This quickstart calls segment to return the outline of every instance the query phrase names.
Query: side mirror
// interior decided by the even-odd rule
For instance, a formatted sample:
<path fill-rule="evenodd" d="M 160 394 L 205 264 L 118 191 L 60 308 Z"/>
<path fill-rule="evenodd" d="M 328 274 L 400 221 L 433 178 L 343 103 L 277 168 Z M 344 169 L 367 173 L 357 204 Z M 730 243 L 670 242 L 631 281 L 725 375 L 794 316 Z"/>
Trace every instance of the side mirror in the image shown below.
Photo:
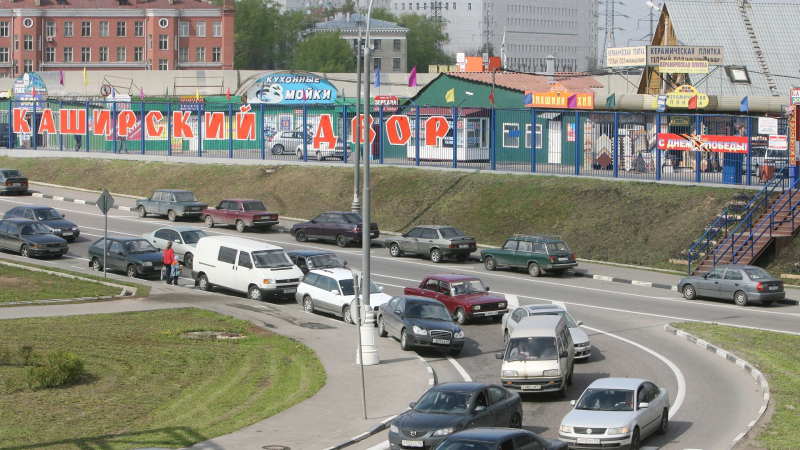
<path fill-rule="evenodd" d="M 647 402 L 640 402 L 638 408 L 640 409 L 644 409 L 649 407 L 649 403 Z"/>
<path fill-rule="evenodd" d="M 118 255 L 123 256 L 125 255 L 124 251 L 121 251 L 117 252 Z"/>
<path fill-rule="evenodd" d="M 488 292 L 490 291 L 490 289 L 487 285 L 487 287 L 485 287 L 485 291 Z"/>
<path fill-rule="evenodd" d="M 333 294 L 337 296 L 341 294 L 340 293 L 338 290 L 334 289 L 333 290 L 329 291 Z"/>
<path fill-rule="evenodd" d="M 181 243 L 180 239 L 176 239 L 178 240 L 174 240 L 174 243 L 180 244 Z"/>
<path fill-rule="evenodd" d="M 318 222 L 314 219 L 310 220 L 310 223 L 316 224 Z"/>
<path fill-rule="evenodd" d="M 575 406 L 576 404 L 576 400 L 571 400 L 570 403 L 571 406 Z"/>
<path fill-rule="evenodd" d="M 495 354 L 495 358 L 498 359 L 503 359 L 503 354 L 502 352 L 498 352 L 496 353 Z"/>
<path fill-rule="evenodd" d="M 347 266 L 348 262 L 347 261 L 343 261 L 342 264 L 345 266 Z"/>
<path fill-rule="evenodd" d="M 565 350 L 563 350 L 559 355 L 560 358 L 567 358 L 568 356 L 568 352 Z"/>
<path fill-rule="evenodd" d="M 401 237 L 405 238 L 407 236 L 404 232 L 402 235 L 401 233 Z"/>
<path fill-rule="evenodd" d="M 582 321 L 577 321 L 576 325 L 579 326 L 583 325 L 585 323 Z"/>
<path fill-rule="evenodd" d="M 708 275 L 707 273 L 705 274 L 704 275 L 703 273 L 702 278 L 706 279 Z"/>
<path fill-rule="evenodd" d="M 382 293 L 384 290 L 384 286 L 379 286 L 379 289 Z"/>
<path fill-rule="evenodd" d="M 486 410 L 486 407 L 481 405 L 482 406 L 476 406 L 474 410 L 475 414 L 476 413 L 482 412 Z"/>
<path fill-rule="evenodd" d="M 416 405 L 418 403 L 414 402 L 411 402 L 409 405 L 409 407 L 413 409 Z"/>
<path fill-rule="evenodd" d="M 65 218 L 65 214 L 62 214 L 61 217 L 64 218 Z"/>

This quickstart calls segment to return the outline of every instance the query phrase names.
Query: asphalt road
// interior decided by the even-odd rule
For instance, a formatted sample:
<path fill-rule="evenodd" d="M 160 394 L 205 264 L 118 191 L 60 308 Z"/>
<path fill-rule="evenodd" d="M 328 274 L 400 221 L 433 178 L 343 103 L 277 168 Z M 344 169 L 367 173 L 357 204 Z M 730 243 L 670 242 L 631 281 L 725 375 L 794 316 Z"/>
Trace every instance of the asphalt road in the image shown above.
<path fill-rule="evenodd" d="M 403 287 L 418 284 L 425 274 L 455 272 L 477 275 L 493 292 L 517 295 L 521 304 L 551 302 L 561 302 L 577 320 L 583 320 L 593 345 L 593 354 L 589 362 L 576 364 L 575 383 L 568 392 L 568 399 L 561 400 L 549 394 L 524 396 L 524 427 L 550 438 L 556 438 L 560 421 L 569 410 L 569 399 L 576 399 L 587 385 L 597 378 L 615 376 L 646 378 L 668 389 L 673 406 L 670 430 L 666 436 L 652 437 L 644 441 L 644 446 L 671 449 L 725 449 L 756 415 L 761 403 L 761 395 L 753 378 L 704 350 L 663 331 L 664 324 L 682 320 L 698 320 L 800 333 L 800 307 L 784 305 L 737 307 L 731 303 L 703 300 L 685 301 L 676 292 L 582 278 L 531 278 L 526 273 L 505 271 L 487 272 L 480 263 L 445 263 L 437 265 L 415 257 L 391 258 L 386 249 L 375 247 L 371 250 L 373 279 L 391 294 L 401 294 Z M 493 355 L 504 347 L 500 325 L 488 320 L 466 326 L 468 344 L 455 365 L 440 353 L 420 352 L 435 370 L 438 382 L 468 378 L 499 383 L 500 363 Z M 0 197 L 0 212 L 21 204 L 39 204 L 53 206 L 81 228 L 81 237 L 73 243 L 67 256 L 59 260 L 42 260 L 46 264 L 73 270 L 90 271 L 86 257 L 89 244 L 103 235 L 103 217 L 97 207 L 34 197 Z M 250 232 L 243 235 L 281 246 L 287 250 L 306 248 L 322 248 L 334 251 L 354 267 L 361 267 L 361 250 L 357 248 L 340 249 L 332 244 L 312 242 L 298 243 L 288 234 L 273 231 L 265 233 Z M 165 219 L 150 216 L 142 220 L 133 212 L 112 210 L 109 215 L 109 234 L 139 235 L 172 224 Z M 94 201 L 95 194 L 34 186 L 38 192 Z M 233 228 L 217 227 L 205 231 L 214 234 L 240 235 Z M 117 204 L 132 206 L 134 200 L 117 197 Z M 243 294 L 228 292 L 232 299 L 245 298 Z M 192 280 L 185 277 L 180 284 L 192 285 Z M 197 222 L 198 228 L 205 228 L 204 224 Z"/>

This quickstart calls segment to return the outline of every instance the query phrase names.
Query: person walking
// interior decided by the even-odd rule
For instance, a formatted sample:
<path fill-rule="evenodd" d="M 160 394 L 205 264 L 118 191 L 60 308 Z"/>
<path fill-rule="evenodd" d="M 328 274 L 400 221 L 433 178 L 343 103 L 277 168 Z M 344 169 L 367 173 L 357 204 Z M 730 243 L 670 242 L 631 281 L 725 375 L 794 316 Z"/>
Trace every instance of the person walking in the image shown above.
<path fill-rule="evenodd" d="M 172 281 L 171 285 L 172 284 L 176 286 L 178 286 L 178 282 L 181 270 L 181 267 L 177 258 L 175 260 L 174 258 L 171 268 L 171 274 L 170 278 Z M 169 281 L 168 284 L 170 284 Z"/>
<path fill-rule="evenodd" d="M 173 262 L 176 260 L 174 252 L 172 248 L 173 244 L 171 241 L 167 243 L 167 247 L 163 253 L 163 263 L 166 270 L 166 274 L 165 276 L 167 284 L 171 284 L 171 273 Z"/>

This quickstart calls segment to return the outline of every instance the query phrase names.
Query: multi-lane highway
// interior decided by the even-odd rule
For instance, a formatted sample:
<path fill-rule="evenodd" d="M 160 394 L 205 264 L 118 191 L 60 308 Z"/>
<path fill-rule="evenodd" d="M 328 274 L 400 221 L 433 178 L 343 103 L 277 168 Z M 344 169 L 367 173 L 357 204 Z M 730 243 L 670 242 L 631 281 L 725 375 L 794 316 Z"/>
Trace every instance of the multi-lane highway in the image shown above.
<path fill-rule="evenodd" d="M 615 376 L 647 378 L 668 389 L 673 406 L 669 434 L 647 439 L 643 445 L 671 449 L 725 449 L 755 416 L 761 404 L 762 396 L 754 379 L 731 364 L 663 331 L 664 324 L 684 320 L 701 320 L 796 333 L 800 333 L 800 307 L 784 305 L 737 307 L 731 303 L 704 300 L 686 301 L 672 291 L 580 278 L 531 278 L 527 274 L 507 271 L 487 272 L 479 262 L 433 264 L 429 261 L 412 257 L 391 258 L 386 249 L 375 247 L 372 251 L 372 277 L 391 294 L 402 294 L 402 287 L 418 284 L 422 277 L 431 273 L 456 272 L 479 276 L 493 292 L 516 295 L 521 303 L 561 302 L 577 320 L 583 320 L 594 347 L 590 361 L 576 365 L 575 383 L 568 392 L 567 401 L 548 395 L 524 397 L 524 426 L 549 438 L 556 438 L 560 421 L 570 408 L 568 401 L 577 398 L 585 387 L 597 378 Z M 482 381 L 499 382 L 500 361 L 495 360 L 494 353 L 503 349 L 502 333 L 498 324 L 488 320 L 466 326 L 467 346 L 455 364 L 436 352 L 421 352 L 422 356 L 430 361 L 440 381 L 468 378 Z M 20 204 L 37 204 L 53 206 L 81 228 L 81 237 L 70 245 L 70 252 L 62 260 L 42 260 L 45 265 L 90 272 L 87 256 L 88 245 L 103 235 L 103 216 L 95 206 L 34 197 L 0 197 L 0 213 Z M 335 245 L 312 242 L 298 243 L 289 234 L 274 231 L 245 233 L 244 237 L 262 240 L 286 249 L 323 248 L 334 251 L 355 268 L 361 266 L 361 251 L 357 248 L 338 249 Z M 172 223 L 159 217 L 138 218 L 135 212 L 112 210 L 109 214 L 109 235 L 141 235 Z M 98 195 L 33 185 L 38 192 L 93 201 Z M 211 234 L 241 235 L 232 229 L 217 227 L 205 230 Z M 132 206 L 134 200 L 117 197 L 117 204 Z M 247 301 L 243 295 L 228 292 L 232 300 Z M 192 280 L 183 277 L 181 284 L 192 290 Z M 197 228 L 206 228 L 198 221 Z"/>

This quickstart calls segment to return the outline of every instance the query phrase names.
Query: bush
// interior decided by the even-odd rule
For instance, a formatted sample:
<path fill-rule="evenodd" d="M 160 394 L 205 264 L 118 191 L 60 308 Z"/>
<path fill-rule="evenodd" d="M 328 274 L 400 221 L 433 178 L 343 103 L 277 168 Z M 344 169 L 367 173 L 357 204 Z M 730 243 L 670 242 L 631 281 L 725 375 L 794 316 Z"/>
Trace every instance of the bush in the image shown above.
<path fill-rule="evenodd" d="M 52 388 L 71 384 L 75 382 L 83 376 L 85 372 L 84 363 L 78 356 L 72 353 L 64 351 L 56 351 L 47 354 L 43 359 L 43 363 L 41 365 L 29 367 L 26 373 L 26 377 L 28 385 L 31 389 L 46 388 Z"/>

